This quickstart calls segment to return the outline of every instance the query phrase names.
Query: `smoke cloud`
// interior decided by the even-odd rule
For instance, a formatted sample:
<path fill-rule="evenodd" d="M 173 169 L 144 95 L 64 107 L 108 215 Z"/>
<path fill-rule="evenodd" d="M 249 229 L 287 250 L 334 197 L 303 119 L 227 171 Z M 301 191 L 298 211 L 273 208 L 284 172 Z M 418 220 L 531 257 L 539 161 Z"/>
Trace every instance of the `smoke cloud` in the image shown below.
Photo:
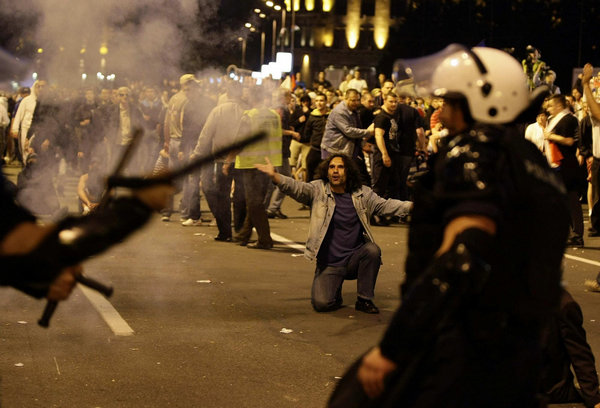
<path fill-rule="evenodd" d="M 156 82 L 166 77 L 174 77 L 179 74 L 182 61 L 193 60 L 195 64 L 202 63 L 202 55 L 194 55 L 194 46 L 208 46 L 215 49 L 230 49 L 237 45 L 238 31 L 228 28 L 215 32 L 220 2 L 208 0 L 24 0 L 17 1 L 1 0 L 4 15 L 24 15 L 32 17 L 27 20 L 31 26 L 23 29 L 27 39 L 43 49 L 34 68 L 54 83 L 72 85 L 80 81 L 83 73 L 94 78 L 99 71 L 104 75 L 115 73 L 118 79 L 125 76 L 131 79 L 143 79 Z"/>

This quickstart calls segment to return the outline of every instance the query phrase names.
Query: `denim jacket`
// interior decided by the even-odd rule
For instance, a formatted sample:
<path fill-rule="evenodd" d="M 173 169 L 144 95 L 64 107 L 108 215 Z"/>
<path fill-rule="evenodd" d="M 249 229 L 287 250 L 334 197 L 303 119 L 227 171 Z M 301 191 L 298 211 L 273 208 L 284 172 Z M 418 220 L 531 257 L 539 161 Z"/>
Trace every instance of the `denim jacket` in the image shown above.
<path fill-rule="evenodd" d="M 353 118 L 354 113 L 348 109 L 345 100 L 334 108 L 329 115 L 326 125 L 324 134 L 321 143 L 321 149 L 333 154 L 343 154 L 352 157 L 356 143 L 361 143 L 361 139 L 371 137 L 369 130 L 357 128 Z"/>
<path fill-rule="evenodd" d="M 304 256 L 311 261 L 315 260 L 329 227 L 335 208 L 335 199 L 329 184 L 321 180 L 315 180 L 309 183 L 300 182 L 286 176 L 280 175 L 281 180 L 278 186 L 282 192 L 303 204 L 311 206 L 311 215 L 308 236 Z M 403 216 L 408 214 L 412 208 L 412 202 L 381 198 L 365 185 L 352 193 L 352 200 L 367 239 L 372 242 L 374 241 L 369 222 L 372 215 L 388 215 Z"/>

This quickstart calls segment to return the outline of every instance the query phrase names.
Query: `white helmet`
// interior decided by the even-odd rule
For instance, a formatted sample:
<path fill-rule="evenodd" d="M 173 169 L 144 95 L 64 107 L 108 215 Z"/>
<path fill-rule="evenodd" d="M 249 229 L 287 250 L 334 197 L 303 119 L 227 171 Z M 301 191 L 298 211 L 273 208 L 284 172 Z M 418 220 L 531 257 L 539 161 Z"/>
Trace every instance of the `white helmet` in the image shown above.
<path fill-rule="evenodd" d="M 421 93 L 425 91 L 430 94 L 442 97 L 462 96 L 467 99 L 471 116 L 477 121 L 485 123 L 496 124 L 508 123 L 516 119 L 531 103 L 531 98 L 523 69 L 520 63 L 509 54 L 494 48 L 480 47 L 470 49 L 454 44 L 432 57 L 425 57 L 428 65 L 425 79 L 421 74 L 421 81 L 416 81 L 417 90 Z M 423 63 L 415 63 L 418 59 L 407 63 L 407 73 L 414 73 L 417 78 L 417 70 L 423 67 Z"/>

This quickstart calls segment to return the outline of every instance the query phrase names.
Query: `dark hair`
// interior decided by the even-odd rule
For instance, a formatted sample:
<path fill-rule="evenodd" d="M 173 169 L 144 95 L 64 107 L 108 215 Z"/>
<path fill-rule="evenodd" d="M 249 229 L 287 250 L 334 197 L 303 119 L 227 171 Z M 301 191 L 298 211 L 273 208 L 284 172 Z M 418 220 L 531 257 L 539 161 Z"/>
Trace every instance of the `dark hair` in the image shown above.
<path fill-rule="evenodd" d="M 345 169 L 346 183 L 345 192 L 353 192 L 360 189 L 362 185 L 359 169 L 352 159 L 345 155 L 341 154 L 334 154 L 329 157 L 320 163 L 315 172 L 315 179 L 319 179 L 329 183 L 328 174 L 328 170 L 330 163 L 334 158 L 339 157 L 342 159 Z"/>
<path fill-rule="evenodd" d="M 300 101 L 301 103 L 306 102 L 310 104 L 312 103 L 312 101 L 310 97 L 311 96 L 305 95 L 303 95 L 300 99 Z"/>
<path fill-rule="evenodd" d="M 564 108 L 565 108 L 568 106 L 567 101 L 565 95 L 559 94 L 553 94 L 555 95 L 551 95 L 548 99 L 548 101 L 552 101 L 550 100 L 557 102 Z"/>
<path fill-rule="evenodd" d="M 348 99 L 350 97 L 354 95 L 358 95 L 360 97 L 362 96 L 360 92 L 357 90 L 353 88 L 348 88 L 345 93 L 344 96 L 344 98 Z"/>
<path fill-rule="evenodd" d="M 475 121 L 471 114 L 468 100 L 461 94 L 448 94 L 443 97 L 444 103 L 448 104 L 456 108 L 461 110 L 463 114 L 463 119 L 467 124 L 472 125 Z"/>
<path fill-rule="evenodd" d="M 388 97 L 391 97 L 398 98 L 398 96 L 394 91 L 390 91 L 385 97 L 384 100 L 387 100 Z"/>

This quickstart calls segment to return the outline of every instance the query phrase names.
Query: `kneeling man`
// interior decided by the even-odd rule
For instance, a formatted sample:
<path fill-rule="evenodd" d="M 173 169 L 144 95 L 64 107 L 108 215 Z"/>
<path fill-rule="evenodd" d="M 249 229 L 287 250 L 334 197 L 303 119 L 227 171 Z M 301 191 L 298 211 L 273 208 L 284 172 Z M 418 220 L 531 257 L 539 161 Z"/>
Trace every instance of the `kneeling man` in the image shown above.
<path fill-rule="evenodd" d="M 412 208 L 412 202 L 381 198 L 368 187 L 361 184 L 359 171 L 352 160 L 345 155 L 335 154 L 321 163 L 316 173 L 315 180 L 309 183 L 300 182 L 277 173 L 268 160 L 266 165 L 256 164 L 256 168 L 269 175 L 282 192 L 300 202 L 311 207 L 311 215 L 309 233 L 306 244 L 305 257 L 317 261 L 311 299 L 314 309 L 319 312 L 332 311 L 342 306 L 341 290 L 343 281 L 357 279 L 357 292 L 356 310 L 368 313 L 380 313 L 372 300 L 377 277 L 381 262 L 381 251 L 374 241 L 369 222 L 371 216 L 406 216 Z"/>

